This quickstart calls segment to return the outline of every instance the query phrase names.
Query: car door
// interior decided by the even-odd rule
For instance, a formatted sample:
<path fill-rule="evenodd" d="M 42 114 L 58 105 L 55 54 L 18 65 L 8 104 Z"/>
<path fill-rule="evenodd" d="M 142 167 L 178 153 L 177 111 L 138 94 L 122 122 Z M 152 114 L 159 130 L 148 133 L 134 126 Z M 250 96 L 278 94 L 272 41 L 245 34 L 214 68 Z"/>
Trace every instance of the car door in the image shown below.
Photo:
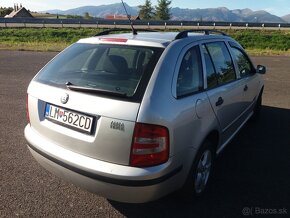
<path fill-rule="evenodd" d="M 184 47 L 180 53 L 172 82 L 172 94 L 175 99 L 172 106 L 176 117 L 173 123 L 174 135 L 173 144 L 179 144 L 173 148 L 175 152 L 179 152 L 186 148 L 191 147 L 198 149 L 198 146 L 202 143 L 204 134 L 206 134 L 207 127 L 211 121 L 215 119 L 215 115 L 211 110 L 209 100 L 204 89 L 204 80 L 203 69 L 200 46 L 196 43 L 191 43 Z"/>
<path fill-rule="evenodd" d="M 244 113 L 250 114 L 249 113 L 253 110 L 251 110 L 256 98 L 258 94 L 258 89 L 260 80 L 259 79 L 255 69 L 249 58 L 244 51 L 240 46 L 234 43 L 230 42 L 230 49 L 234 60 L 236 64 L 236 67 L 238 72 L 238 76 L 241 81 L 241 85 L 243 86 L 242 106 Z"/>
<path fill-rule="evenodd" d="M 207 77 L 207 94 L 210 101 L 212 107 L 219 122 L 222 135 L 222 144 L 225 142 L 235 133 L 242 122 L 239 118 L 242 112 L 241 106 L 243 91 L 240 81 L 237 78 L 233 61 L 231 57 L 228 49 L 225 42 L 221 41 L 216 42 L 211 42 L 203 44 L 202 47 Z"/>

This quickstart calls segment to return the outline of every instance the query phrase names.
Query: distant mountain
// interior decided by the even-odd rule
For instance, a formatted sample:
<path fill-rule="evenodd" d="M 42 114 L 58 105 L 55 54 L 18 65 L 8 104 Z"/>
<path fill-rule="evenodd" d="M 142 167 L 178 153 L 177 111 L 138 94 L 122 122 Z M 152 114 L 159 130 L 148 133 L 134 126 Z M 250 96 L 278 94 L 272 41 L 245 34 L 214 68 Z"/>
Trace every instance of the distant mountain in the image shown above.
<path fill-rule="evenodd" d="M 200 21 L 224 21 L 239 22 L 243 21 L 243 19 L 235 14 L 231 11 L 226 8 L 218 8 L 198 9 L 190 9 L 172 8 L 171 11 L 172 16 L 172 20 L 179 20 Z"/>
<path fill-rule="evenodd" d="M 40 11 L 38 12 L 40 13 L 44 13 L 57 14 L 61 14 L 64 12 L 61 10 L 56 9 L 54 10 Z"/>
<path fill-rule="evenodd" d="M 252 22 L 257 22 L 274 23 L 285 23 L 285 21 L 281 18 L 277 16 L 271 14 L 265 11 L 261 10 L 259 11 L 253 11 L 253 12 L 248 14 L 245 18 L 245 21 Z"/>
<path fill-rule="evenodd" d="M 258 11 L 253 11 L 249 9 L 242 9 L 230 10 L 224 7 L 217 8 L 197 9 L 184 9 L 177 7 L 171 8 L 172 20 L 203 21 L 214 21 L 237 22 L 257 22 L 278 23 L 282 23 L 289 22 L 290 17 L 285 16 L 282 18 L 279 17 L 262 10 Z M 78 15 L 83 16 L 87 11 L 91 16 L 98 17 L 104 17 L 107 15 L 115 15 L 125 14 L 124 9 L 122 3 L 118 3 L 114 4 L 97 6 L 86 6 L 68 10 L 64 11 L 58 10 L 49 10 L 44 12 L 53 14 L 72 15 Z M 138 15 L 139 9 L 138 7 L 132 7 L 126 4 L 125 3 L 128 13 L 133 16 Z"/>
<path fill-rule="evenodd" d="M 80 16 L 84 15 L 84 13 L 88 12 L 91 16 L 98 17 L 104 17 L 107 15 L 112 15 L 116 14 L 117 15 L 124 14 L 124 8 L 122 4 L 123 3 L 118 3 L 114 4 L 107 5 L 93 6 L 87 6 L 71 9 L 63 11 L 57 10 L 51 10 L 45 11 L 45 12 L 53 14 L 57 14 L 56 13 L 64 15 L 80 15 Z M 138 15 L 138 7 L 131 7 L 125 3 L 125 5 L 129 14 L 133 16 L 136 15 Z"/>
<path fill-rule="evenodd" d="M 192 20 L 215 21 L 238 22 L 256 22 L 277 23 L 285 23 L 285 20 L 277 16 L 271 14 L 265 11 L 253 11 L 249 9 L 235 10 L 230 10 L 224 7 L 219 8 L 197 9 L 190 9 L 172 8 L 171 12 L 173 20 Z"/>
<path fill-rule="evenodd" d="M 238 16 L 245 17 L 246 17 L 252 14 L 254 12 L 250 9 L 246 8 L 247 9 L 240 9 L 232 10 L 232 12 Z"/>
<path fill-rule="evenodd" d="M 281 18 L 287 22 L 290 23 L 290 14 L 289 14 L 287 15 L 286 15 L 282 17 Z"/>

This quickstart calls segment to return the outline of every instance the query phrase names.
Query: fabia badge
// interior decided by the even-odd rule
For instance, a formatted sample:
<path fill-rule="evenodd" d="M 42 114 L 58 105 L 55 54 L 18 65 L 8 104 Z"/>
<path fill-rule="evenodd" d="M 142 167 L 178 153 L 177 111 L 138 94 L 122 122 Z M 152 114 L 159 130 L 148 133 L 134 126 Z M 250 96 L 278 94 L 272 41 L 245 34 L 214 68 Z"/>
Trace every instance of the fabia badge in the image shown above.
<path fill-rule="evenodd" d="M 124 123 L 120 122 L 112 121 L 110 125 L 110 128 L 114 130 L 125 131 L 125 127 Z"/>
<path fill-rule="evenodd" d="M 66 93 L 61 97 L 60 101 L 61 99 L 61 103 L 66 104 L 67 103 L 69 99 L 69 95 Z"/>

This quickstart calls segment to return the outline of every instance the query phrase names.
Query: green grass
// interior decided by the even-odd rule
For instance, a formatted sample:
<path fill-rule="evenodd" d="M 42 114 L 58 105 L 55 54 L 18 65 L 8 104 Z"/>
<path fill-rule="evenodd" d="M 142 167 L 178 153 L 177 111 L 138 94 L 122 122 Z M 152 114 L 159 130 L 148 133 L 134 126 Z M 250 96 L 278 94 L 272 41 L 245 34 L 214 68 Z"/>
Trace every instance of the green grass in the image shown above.
<path fill-rule="evenodd" d="M 0 28 L 0 50 L 8 49 L 9 50 L 25 50 L 48 51 L 60 51 L 69 45 L 75 42 L 81 38 L 88 37 L 92 36 L 101 31 L 101 29 L 85 28 Z"/>
<path fill-rule="evenodd" d="M 228 31 L 228 35 L 229 34 L 235 39 L 244 47 L 249 50 L 264 52 L 268 53 L 272 51 L 275 55 L 277 53 L 290 52 L 290 32 L 288 31 L 272 31 L 250 30 L 240 30 L 236 31 L 232 30 L 233 31 Z"/>
<path fill-rule="evenodd" d="M 72 43 L 76 42 L 78 39 L 92 36 L 101 31 L 103 29 L 89 28 L 0 28 L 0 50 L 23 50 L 46 51 L 60 51 Z M 290 31 L 243 30 L 228 30 L 227 33 L 243 45 L 250 54 L 263 55 L 269 55 L 290 54 Z"/>

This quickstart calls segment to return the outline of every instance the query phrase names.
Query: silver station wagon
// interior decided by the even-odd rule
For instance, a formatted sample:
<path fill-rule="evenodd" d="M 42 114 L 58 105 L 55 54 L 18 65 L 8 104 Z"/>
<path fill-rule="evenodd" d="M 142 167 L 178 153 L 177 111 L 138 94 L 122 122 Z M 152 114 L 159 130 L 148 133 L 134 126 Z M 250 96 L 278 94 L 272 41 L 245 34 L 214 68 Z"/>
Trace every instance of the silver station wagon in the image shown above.
<path fill-rule="evenodd" d="M 257 118 L 260 110 L 264 85 L 261 74 L 266 73 L 266 67 L 259 65 L 255 67 L 239 43 L 223 33 L 212 30 L 189 30 L 181 32 L 146 32 L 113 34 L 113 30 L 101 33 L 94 37 L 80 40 L 60 53 L 43 68 L 32 80 L 27 90 L 27 114 L 29 123 L 24 130 L 30 152 L 42 166 L 56 175 L 90 191 L 116 201 L 138 203 L 155 200 L 177 190 L 188 195 L 197 197 L 204 192 L 213 168 L 215 158 L 250 118 Z"/>

